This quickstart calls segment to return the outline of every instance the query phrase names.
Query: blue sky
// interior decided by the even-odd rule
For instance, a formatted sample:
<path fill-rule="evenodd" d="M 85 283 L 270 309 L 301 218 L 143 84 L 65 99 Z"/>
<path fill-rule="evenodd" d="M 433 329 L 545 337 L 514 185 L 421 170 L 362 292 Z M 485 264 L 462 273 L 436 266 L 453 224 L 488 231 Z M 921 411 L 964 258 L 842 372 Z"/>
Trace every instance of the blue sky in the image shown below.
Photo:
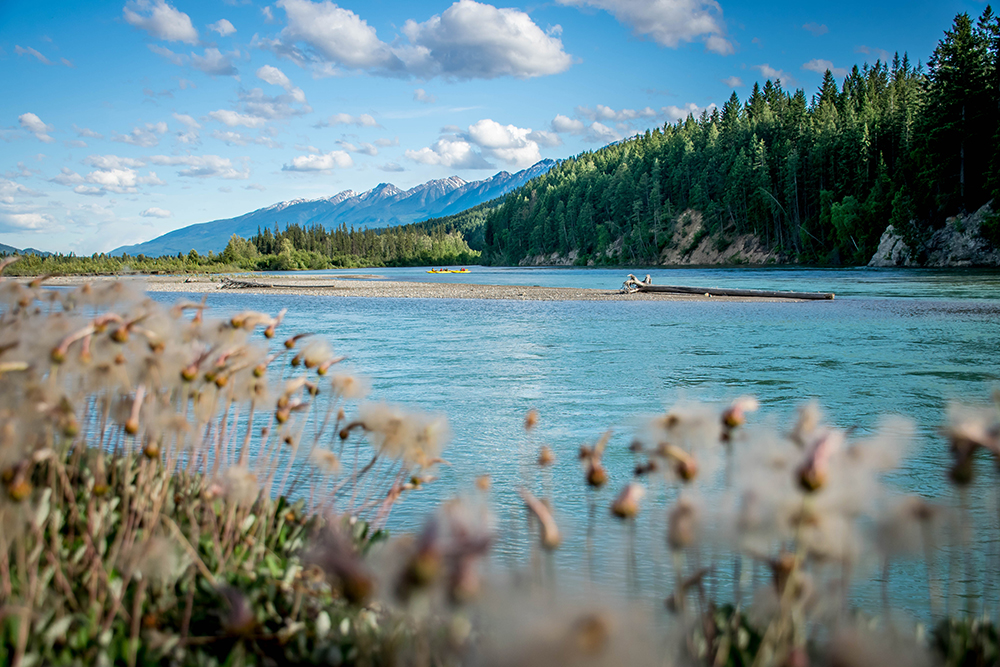
<path fill-rule="evenodd" d="M 899 51 L 925 62 L 957 12 L 981 13 L 986 4 L 972 0 L 812 3 L 693 0 L 560 0 L 531 4 L 489 4 L 475 0 L 367 1 L 156 0 L 47 2 L 0 0 L 0 57 L 5 93 L 0 99 L 0 244 L 88 254 L 146 240 L 185 225 L 238 215 L 283 200 L 329 196 L 350 188 L 361 193 L 384 181 L 405 188 L 454 174 L 470 181 L 524 168 L 543 158 L 564 158 L 726 101 L 733 89 L 744 100 L 755 81 L 781 77 L 785 87 L 815 92 L 827 67 L 840 77 L 846 68 Z"/>

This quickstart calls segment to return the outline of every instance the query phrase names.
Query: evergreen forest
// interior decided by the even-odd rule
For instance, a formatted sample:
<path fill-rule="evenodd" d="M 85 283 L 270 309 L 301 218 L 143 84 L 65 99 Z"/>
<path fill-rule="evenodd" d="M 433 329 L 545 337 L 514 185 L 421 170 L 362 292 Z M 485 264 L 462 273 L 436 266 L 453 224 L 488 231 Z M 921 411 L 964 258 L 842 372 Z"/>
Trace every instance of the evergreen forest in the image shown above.
<path fill-rule="evenodd" d="M 826 264 L 865 264 L 871 257 L 889 223 L 915 248 L 951 216 L 977 210 L 1000 192 L 1000 21 L 988 6 L 977 21 L 960 13 L 925 65 L 914 65 L 907 55 L 852 68 L 840 84 L 829 70 L 815 95 L 785 90 L 779 80 L 756 84 L 744 102 L 734 92 L 724 106 L 563 161 L 548 173 L 511 193 L 486 215 L 483 237 L 484 262 L 510 265 L 531 256 L 578 253 L 577 263 L 654 264 L 670 240 L 678 215 L 690 208 L 701 213 L 706 233 L 722 248 L 739 235 L 751 234 L 791 262 Z M 984 228 L 984 235 L 998 236 L 995 217 Z"/>

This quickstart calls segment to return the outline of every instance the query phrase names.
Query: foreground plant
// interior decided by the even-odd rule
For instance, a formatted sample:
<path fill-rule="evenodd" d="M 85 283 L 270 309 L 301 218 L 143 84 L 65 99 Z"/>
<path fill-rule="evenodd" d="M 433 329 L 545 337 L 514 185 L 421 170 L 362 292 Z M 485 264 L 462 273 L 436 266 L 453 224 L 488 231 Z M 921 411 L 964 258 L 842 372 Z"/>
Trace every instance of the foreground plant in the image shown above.
<path fill-rule="evenodd" d="M 0 664 L 150 664 L 166 661 L 182 664 L 291 660 L 375 658 L 392 650 L 391 614 L 368 607 L 370 595 L 305 548 L 312 534 L 344 534 L 342 552 L 358 559 L 382 534 L 379 530 L 399 496 L 420 485 L 448 435 L 444 420 L 385 406 L 363 407 L 352 421 L 344 409 L 366 392 L 363 380 L 331 372 L 338 359 L 325 343 L 295 337 L 270 345 L 283 317 L 245 311 L 222 321 L 204 317 L 205 304 L 183 302 L 166 309 L 122 282 L 58 292 L 0 280 Z"/>

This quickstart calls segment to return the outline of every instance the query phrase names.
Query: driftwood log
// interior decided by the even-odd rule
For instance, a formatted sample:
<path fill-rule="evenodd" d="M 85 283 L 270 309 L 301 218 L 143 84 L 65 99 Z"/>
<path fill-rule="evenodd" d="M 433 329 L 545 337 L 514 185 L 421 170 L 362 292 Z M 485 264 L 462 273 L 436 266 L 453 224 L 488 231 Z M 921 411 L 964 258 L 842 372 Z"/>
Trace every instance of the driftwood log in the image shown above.
<path fill-rule="evenodd" d="M 677 286 L 653 285 L 649 274 L 646 275 L 644 280 L 639 280 L 630 273 L 622 288 L 621 293 L 628 294 L 637 292 L 650 293 L 668 293 L 715 296 L 770 298 L 777 298 L 807 300 L 833 300 L 835 295 L 831 293 L 780 291 L 746 289 L 708 288 Z"/>
<path fill-rule="evenodd" d="M 233 279 L 234 278 L 224 277 L 220 285 L 219 289 L 244 289 L 267 288 L 273 287 L 273 285 L 253 281 Z"/>

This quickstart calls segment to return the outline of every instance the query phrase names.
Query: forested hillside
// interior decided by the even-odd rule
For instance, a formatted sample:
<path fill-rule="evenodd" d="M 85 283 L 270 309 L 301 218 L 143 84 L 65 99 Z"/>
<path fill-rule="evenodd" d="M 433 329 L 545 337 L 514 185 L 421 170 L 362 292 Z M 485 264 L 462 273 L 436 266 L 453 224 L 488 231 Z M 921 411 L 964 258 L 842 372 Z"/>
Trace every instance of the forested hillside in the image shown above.
<path fill-rule="evenodd" d="M 866 264 L 890 222 L 911 242 L 919 242 L 952 215 L 977 209 L 997 194 L 1000 169 L 1000 22 L 988 6 L 977 22 L 961 13 L 939 44 L 925 68 L 897 55 L 891 63 L 855 66 L 840 84 L 828 70 L 818 91 L 809 98 L 803 90 L 785 91 L 778 80 L 755 86 L 745 103 L 734 93 L 722 108 L 564 161 L 545 175 L 511 193 L 485 216 L 484 260 L 496 264 L 516 263 L 531 256 L 578 253 L 577 262 L 656 263 L 671 240 L 679 215 L 690 208 L 700 213 L 704 225 L 693 245 L 707 234 L 720 249 L 742 235 L 753 235 L 765 246 L 796 262 Z"/>

